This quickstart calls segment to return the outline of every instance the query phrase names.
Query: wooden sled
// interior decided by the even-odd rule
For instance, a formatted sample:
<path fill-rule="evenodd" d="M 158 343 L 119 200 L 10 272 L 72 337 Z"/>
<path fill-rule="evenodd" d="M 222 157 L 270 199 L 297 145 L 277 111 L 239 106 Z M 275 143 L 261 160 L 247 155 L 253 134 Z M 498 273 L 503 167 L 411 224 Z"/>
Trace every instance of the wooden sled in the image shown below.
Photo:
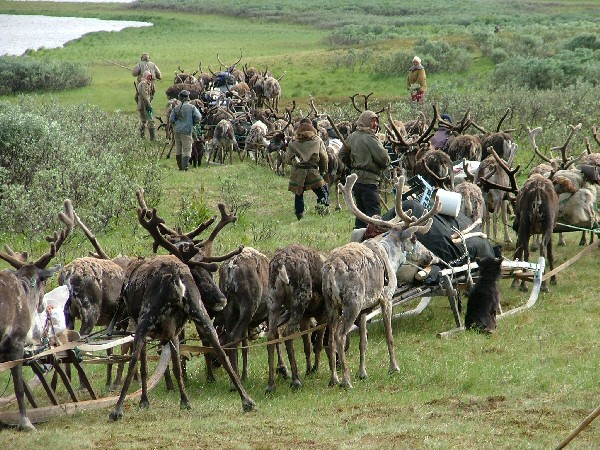
<path fill-rule="evenodd" d="M 98 396 L 82 366 L 87 363 L 96 364 L 114 364 L 128 360 L 127 356 L 109 358 L 99 355 L 98 352 L 104 352 L 108 349 L 133 341 L 133 335 L 107 341 L 97 342 L 74 341 L 51 348 L 31 357 L 17 361 L 11 361 L 0 364 L 0 372 L 6 371 L 15 365 L 22 364 L 26 367 L 30 367 L 34 373 L 34 377 L 29 383 L 25 383 L 25 393 L 30 405 L 27 409 L 27 415 L 32 423 L 44 422 L 55 416 L 102 408 L 116 404 L 119 394 L 102 397 Z M 0 423 L 9 426 L 15 426 L 19 424 L 20 416 L 15 404 L 16 400 L 15 394 L 0 398 Z M 148 380 L 148 390 L 153 389 L 163 376 L 169 365 L 171 357 L 170 344 L 162 347 L 158 362 L 152 375 Z M 62 365 L 67 362 L 71 363 L 77 371 L 83 387 L 88 392 L 90 399 L 80 401 L 74 388 L 63 370 Z M 56 372 L 59 376 L 70 398 L 70 402 L 61 402 L 55 388 L 48 380 Z M 40 406 L 34 395 L 34 390 L 41 385 L 50 405 Z M 141 389 L 127 395 L 126 399 L 132 399 L 141 396 Z M 8 410 L 12 405 L 15 410 Z M 77 350 L 80 356 L 75 355 Z M 82 354 L 83 360 L 79 361 Z"/>

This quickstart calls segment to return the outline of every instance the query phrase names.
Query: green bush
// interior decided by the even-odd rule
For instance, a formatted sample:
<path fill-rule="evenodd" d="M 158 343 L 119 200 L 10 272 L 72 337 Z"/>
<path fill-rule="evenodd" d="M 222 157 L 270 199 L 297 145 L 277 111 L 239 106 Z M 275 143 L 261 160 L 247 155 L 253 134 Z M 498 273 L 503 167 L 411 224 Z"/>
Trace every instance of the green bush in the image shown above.
<path fill-rule="evenodd" d="M 536 58 L 514 57 L 502 63 L 497 65 L 492 76 L 492 82 L 497 85 L 512 86 L 522 85 L 532 89 L 551 89 L 555 87 L 565 87 L 573 85 L 579 82 L 588 82 L 594 84 L 598 83 L 600 72 L 600 50 L 594 50 L 580 48 L 575 51 L 564 50 L 550 58 Z"/>
<path fill-rule="evenodd" d="M 93 226 L 105 226 L 123 216 L 130 220 L 135 190 L 142 184 L 149 193 L 149 198 L 160 196 L 160 178 L 156 158 L 149 158 L 146 149 L 140 147 L 134 132 L 136 128 L 131 119 L 105 113 L 90 105 L 64 106 L 52 100 L 42 101 L 33 97 L 22 97 L 19 104 L 0 103 L 0 213 L 5 231 L 19 233 L 33 237 L 51 228 L 65 198 L 70 198 L 80 215 Z"/>
<path fill-rule="evenodd" d="M 41 91 L 57 91 L 85 86 L 91 84 L 91 78 L 84 66 L 66 61 L 54 60 L 35 60 L 28 57 L 8 56 L 0 56 L 0 95 Z"/>
<path fill-rule="evenodd" d="M 600 49 L 600 38 L 597 34 L 589 33 L 583 33 L 576 36 L 569 41 L 564 47 L 565 49 L 570 50 L 575 50 L 579 48 L 585 48 L 595 50 Z"/>
<path fill-rule="evenodd" d="M 444 41 L 432 41 L 425 38 L 419 41 L 415 47 L 415 53 L 420 56 L 428 73 L 449 72 L 458 72 L 469 69 L 472 63 L 472 57 L 467 50 L 461 47 L 455 47 Z M 410 67 L 410 59 L 407 66 Z"/>

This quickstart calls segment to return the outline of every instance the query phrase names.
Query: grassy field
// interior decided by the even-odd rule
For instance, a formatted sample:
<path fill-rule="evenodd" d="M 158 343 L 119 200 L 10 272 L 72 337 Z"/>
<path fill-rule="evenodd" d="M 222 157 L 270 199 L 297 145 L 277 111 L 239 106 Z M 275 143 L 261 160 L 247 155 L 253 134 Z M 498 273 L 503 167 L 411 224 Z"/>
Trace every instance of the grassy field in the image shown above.
<path fill-rule="evenodd" d="M 598 250 L 559 275 L 559 285 L 542 295 L 533 310 L 500 322 L 495 336 L 463 334 L 444 341 L 435 334 L 455 326 L 446 300 L 438 297 L 421 315 L 393 322 L 400 373 L 390 376 L 382 325 L 371 324 L 367 357 L 368 380 L 356 380 L 353 391 L 326 387 L 329 377 L 326 360 L 316 375 L 303 379 L 304 387 L 296 392 L 279 379 L 276 394 L 266 397 L 267 360 L 265 347 L 252 348 L 247 389 L 259 407 L 256 412 L 244 414 L 237 394 L 230 392 L 225 372 L 219 371 L 217 384 L 205 383 L 203 359 L 194 357 L 189 365 L 188 391 L 194 410 L 179 411 L 178 396 L 160 385 L 150 393 L 151 409 L 139 410 L 135 402 L 127 403 L 123 422 L 108 423 L 108 410 L 84 411 L 37 425 L 38 433 L 26 435 L 7 428 L 0 430 L 0 448 L 128 449 L 147 448 L 325 449 L 352 448 L 502 449 L 553 448 L 599 404 L 597 368 L 599 364 L 597 330 L 600 313 L 595 286 Z M 276 75 L 285 72 L 283 104 L 312 94 L 332 108 L 347 107 L 347 97 L 356 92 L 375 92 L 374 97 L 405 103 L 403 69 L 396 79 L 376 77 L 371 73 L 327 66 L 337 49 L 323 43 L 328 31 L 277 20 L 252 20 L 246 17 L 207 16 L 169 10 L 132 9 L 121 5 L 0 2 L 0 13 L 34 13 L 151 21 L 154 27 L 88 35 L 60 49 L 33 52 L 33 58 L 53 57 L 86 63 L 94 77 L 90 87 L 54 95 L 59 102 L 76 103 L 84 101 L 100 105 L 105 110 L 134 114 L 131 75 L 106 60 L 133 67 L 142 51 L 148 51 L 168 81 L 178 65 L 190 71 L 202 61 L 202 68 L 217 68 L 217 52 L 223 61 L 237 61 L 240 45 L 245 55 L 241 63 L 270 68 Z M 326 252 L 347 242 L 354 221 L 346 209 L 323 218 L 314 213 L 315 197 L 307 193 L 307 217 L 297 222 L 293 210 L 293 195 L 287 191 L 287 179 L 247 162 L 178 172 L 172 159 L 159 162 L 164 193 L 157 206 L 169 223 L 189 230 L 215 210 L 219 201 L 238 208 L 240 220 L 220 233 L 215 251 L 222 254 L 243 243 L 271 256 L 276 249 L 289 243 L 301 243 Z M 108 254 L 150 255 L 150 241 L 133 219 L 121 228 L 95 231 Z M 528 2 L 528 8 L 577 17 L 593 2 Z M 92 250 L 79 230 L 57 258 L 63 264 Z M 568 448 L 598 448 L 600 424 L 594 421 Z M 506 281 L 501 284 L 504 310 L 523 303 L 528 295 L 511 290 Z M 580 251 L 578 233 L 568 235 L 568 246 L 557 248 L 556 265 Z M 36 255 L 44 248 L 44 242 L 20 242 L 19 236 L 1 236 L 16 249 L 26 248 Z M 398 37 L 374 44 L 381 49 L 411 48 L 414 39 Z M 493 69 L 487 59 L 479 58 L 466 76 L 476 77 Z M 348 360 L 355 371 L 358 366 L 358 337 L 353 336 Z M 451 73 L 430 76 L 433 90 L 454 80 Z M 479 23 L 493 23 L 489 2 L 479 2 L 488 18 L 477 17 Z M 13 390 L 4 372 L 0 377 L 0 397 Z M 498 2 L 506 18 L 510 7 L 520 8 L 522 3 Z M 155 158 L 163 144 L 148 147 L 148 158 Z M 587 117 L 594 109 L 581 99 L 585 107 L 575 113 Z M 102 368 L 89 369 L 100 379 Z M 505 249 L 509 257 L 514 249 L 510 244 Z M 526 24 L 514 19 L 513 26 Z M 493 105 L 499 111 L 507 105 Z"/>

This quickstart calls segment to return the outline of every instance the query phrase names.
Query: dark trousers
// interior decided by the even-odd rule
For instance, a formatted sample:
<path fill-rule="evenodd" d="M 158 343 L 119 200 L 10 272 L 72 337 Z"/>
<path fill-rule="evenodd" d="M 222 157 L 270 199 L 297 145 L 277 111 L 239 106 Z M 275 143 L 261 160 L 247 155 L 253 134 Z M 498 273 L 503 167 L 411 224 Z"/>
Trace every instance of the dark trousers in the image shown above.
<path fill-rule="evenodd" d="M 356 183 L 353 187 L 353 192 L 356 204 L 359 210 L 368 216 L 371 217 L 375 215 L 381 215 L 380 198 L 377 185 L 373 184 L 368 184 Z M 355 229 L 361 228 L 365 228 L 368 224 L 357 218 L 355 220 Z"/>
<path fill-rule="evenodd" d="M 329 206 L 329 202 L 328 185 L 323 186 L 318 188 L 313 189 L 313 191 L 317 197 L 317 202 L 322 205 Z M 303 214 L 305 207 L 304 202 L 304 198 L 303 194 L 299 195 L 295 194 L 294 202 L 295 212 L 297 214 Z"/>

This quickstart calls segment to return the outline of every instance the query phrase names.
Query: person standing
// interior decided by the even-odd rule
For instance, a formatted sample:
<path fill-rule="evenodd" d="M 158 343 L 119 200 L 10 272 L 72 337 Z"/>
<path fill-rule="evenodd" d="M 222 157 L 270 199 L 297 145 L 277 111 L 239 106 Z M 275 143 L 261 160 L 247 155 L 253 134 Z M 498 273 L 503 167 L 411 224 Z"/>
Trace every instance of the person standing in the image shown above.
<path fill-rule="evenodd" d="M 379 184 L 386 170 L 391 163 L 389 155 L 376 134 L 379 127 L 379 119 L 376 113 L 370 110 L 364 110 L 356 121 L 356 130 L 345 139 L 348 146 L 344 145 L 340 150 L 339 156 L 342 162 L 348 166 L 357 176 L 357 180 L 353 187 L 353 192 L 358 209 L 368 216 L 381 215 L 381 207 L 379 191 Z M 356 217 L 355 222 L 355 228 L 366 228 L 366 223 Z"/>
<path fill-rule="evenodd" d="M 409 70 L 407 81 L 407 88 L 411 96 L 412 101 L 421 102 L 427 91 L 426 72 L 421 63 L 421 59 L 417 56 L 415 56 L 412 62 L 412 66 Z"/>
<path fill-rule="evenodd" d="M 153 120 L 153 110 L 151 104 L 152 100 L 151 91 L 153 76 L 148 70 L 143 75 L 142 80 L 137 85 L 136 92 L 137 90 L 137 105 L 141 123 L 139 131 L 142 138 L 145 138 L 145 128 L 147 127 L 149 131 L 150 140 L 154 141 L 156 136 L 155 133 L 155 124 Z"/>
<path fill-rule="evenodd" d="M 289 143 L 283 159 L 285 164 L 291 164 L 291 172 L 288 190 L 295 194 L 294 204 L 296 217 L 299 221 L 303 217 L 305 208 L 303 192 L 307 190 L 313 190 L 317 197 L 317 209 L 322 216 L 328 213 L 329 201 L 327 187 L 323 175 L 327 173 L 328 159 L 324 143 L 310 122 L 304 121 L 299 124 L 295 131 L 294 137 Z"/>
<path fill-rule="evenodd" d="M 193 138 L 193 133 L 194 125 L 200 123 L 202 117 L 199 111 L 194 105 L 190 104 L 190 92 L 186 90 L 182 90 L 178 95 L 181 104 L 173 108 L 170 115 L 169 120 L 173 125 L 174 140 L 176 147 L 176 159 L 179 170 L 187 171 L 192 152 Z"/>
<path fill-rule="evenodd" d="M 140 62 L 132 69 L 132 75 L 136 77 L 138 84 L 143 78 L 143 74 L 147 71 L 151 73 L 153 77 L 153 81 L 151 87 L 151 98 L 153 98 L 155 91 L 154 80 L 161 80 L 161 73 L 157 65 L 151 61 L 150 61 L 148 53 L 142 53 Z"/>

